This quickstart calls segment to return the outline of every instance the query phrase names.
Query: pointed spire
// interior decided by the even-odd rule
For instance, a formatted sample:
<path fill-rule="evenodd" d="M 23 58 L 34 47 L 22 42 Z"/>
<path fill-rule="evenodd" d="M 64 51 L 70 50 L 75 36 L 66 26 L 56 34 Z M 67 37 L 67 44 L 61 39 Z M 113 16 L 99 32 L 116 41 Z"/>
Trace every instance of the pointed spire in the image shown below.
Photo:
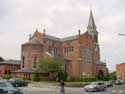
<path fill-rule="evenodd" d="M 96 31 L 96 26 L 94 22 L 94 19 L 93 14 L 91 9 L 90 11 L 89 20 L 87 28 L 87 31 Z"/>

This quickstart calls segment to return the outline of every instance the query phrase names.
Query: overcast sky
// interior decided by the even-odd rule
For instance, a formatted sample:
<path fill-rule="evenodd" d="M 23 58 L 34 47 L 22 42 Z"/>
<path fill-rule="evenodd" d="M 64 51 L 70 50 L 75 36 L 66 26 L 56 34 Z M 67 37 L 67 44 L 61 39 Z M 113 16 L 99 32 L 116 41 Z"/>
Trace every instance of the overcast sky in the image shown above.
<path fill-rule="evenodd" d="M 99 41 L 101 53 L 101 60 L 107 62 L 107 67 L 108 65 L 109 70 L 115 70 L 116 63 L 120 63 L 125 62 L 125 36 L 118 36 L 118 33 L 125 33 L 125 0 L 0 0 L 0 56 L 1 56 L 6 59 L 16 59 L 20 60 L 21 46 L 21 44 L 27 41 L 30 33 L 32 34 L 34 33 L 36 28 L 41 32 L 44 27 L 46 29 L 46 33 L 52 35 L 59 37 L 63 37 L 72 35 L 77 34 L 78 29 L 82 29 L 81 30 L 83 34 L 86 30 L 90 9 L 91 8 L 93 12 L 95 23 L 97 25 L 97 29 L 99 33 Z"/>

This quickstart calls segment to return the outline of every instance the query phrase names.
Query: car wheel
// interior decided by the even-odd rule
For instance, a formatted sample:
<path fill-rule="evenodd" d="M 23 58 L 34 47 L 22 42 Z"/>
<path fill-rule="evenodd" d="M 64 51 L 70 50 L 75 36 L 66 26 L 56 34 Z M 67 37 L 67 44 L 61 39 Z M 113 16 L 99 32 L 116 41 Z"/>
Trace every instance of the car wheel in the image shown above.
<path fill-rule="evenodd" d="M 94 92 L 98 91 L 98 89 L 96 88 L 94 88 Z"/>
<path fill-rule="evenodd" d="M 103 88 L 103 91 L 107 90 L 105 89 L 107 88 Z"/>

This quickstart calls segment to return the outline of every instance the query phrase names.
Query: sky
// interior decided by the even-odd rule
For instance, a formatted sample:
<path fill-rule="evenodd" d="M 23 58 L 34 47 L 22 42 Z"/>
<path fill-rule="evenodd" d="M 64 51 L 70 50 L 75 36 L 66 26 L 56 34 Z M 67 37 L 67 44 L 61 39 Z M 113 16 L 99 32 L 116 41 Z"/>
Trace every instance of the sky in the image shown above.
<path fill-rule="evenodd" d="M 78 29 L 81 29 L 82 34 L 83 33 L 87 30 L 86 29 L 88 22 L 90 9 L 92 9 L 93 14 L 96 26 L 99 33 L 99 43 L 100 47 L 101 59 L 102 61 L 106 61 L 108 67 L 110 71 L 114 71 L 116 67 L 116 63 L 117 64 L 125 62 L 125 36 L 119 36 L 118 33 L 125 33 L 125 8 L 124 3 L 125 5 L 125 0 L 0 0 L 0 56 L 4 58 L 5 59 L 15 59 L 20 60 L 21 48 L 21 44 L 22 44 L 28 41 L 29 35 L 29 34 L 33 34 L 38 27 L 39 32 L 43 32 L 44 27 L 45 28 L 47 34 L 53 35 L 57 37 L 64 37 L 72 35 L 78 34 Z"/>

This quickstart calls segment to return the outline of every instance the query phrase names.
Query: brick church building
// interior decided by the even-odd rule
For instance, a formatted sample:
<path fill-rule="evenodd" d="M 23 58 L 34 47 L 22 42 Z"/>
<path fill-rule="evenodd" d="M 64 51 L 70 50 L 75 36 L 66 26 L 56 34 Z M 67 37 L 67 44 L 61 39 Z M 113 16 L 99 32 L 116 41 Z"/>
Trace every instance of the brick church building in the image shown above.
<path fill-rule="evenodd" d="M 38 65 L 37 63 L 42 57 L 46 56 L 46 55 L 51 57 L 54 56 L 60 56 L 64 57 L 66 61 L 65 64 L 65 69 L 70 76 L 75 77 L 79 77 L 83 76 L 88 77 L 94 77 L 98 75 L 103 76 L 105 76 L 107 73 L 106 63 L 100 61 L 100 50 L 98 40 L 98 34 L 94 20 L 93 15 L 91 10 L 90 12 L 89 19 L 87 28 L 86 32 L 82 33 L 80 32 L 82 31 L 78 30 L 78 34 L 76 35 L 63 38 L 60 38 L 46 34 L 45 29 L 43 31 L 43 33 L 42 33 L 37 30 L 35 32 L 32 36 L 30 34 L 30 38 L 29 41 L 23 44 L 22 43 L 21 56 L 21 66 L 20 70 L 14 71 L 14 74 L 16 74 L 16 76 L 23 77 L 27 77 L 32 78 L 33 73 L 38 69 Z M 40 73 L 43 78 L 46 74 L 42 73 L 41 73 Z"/>

